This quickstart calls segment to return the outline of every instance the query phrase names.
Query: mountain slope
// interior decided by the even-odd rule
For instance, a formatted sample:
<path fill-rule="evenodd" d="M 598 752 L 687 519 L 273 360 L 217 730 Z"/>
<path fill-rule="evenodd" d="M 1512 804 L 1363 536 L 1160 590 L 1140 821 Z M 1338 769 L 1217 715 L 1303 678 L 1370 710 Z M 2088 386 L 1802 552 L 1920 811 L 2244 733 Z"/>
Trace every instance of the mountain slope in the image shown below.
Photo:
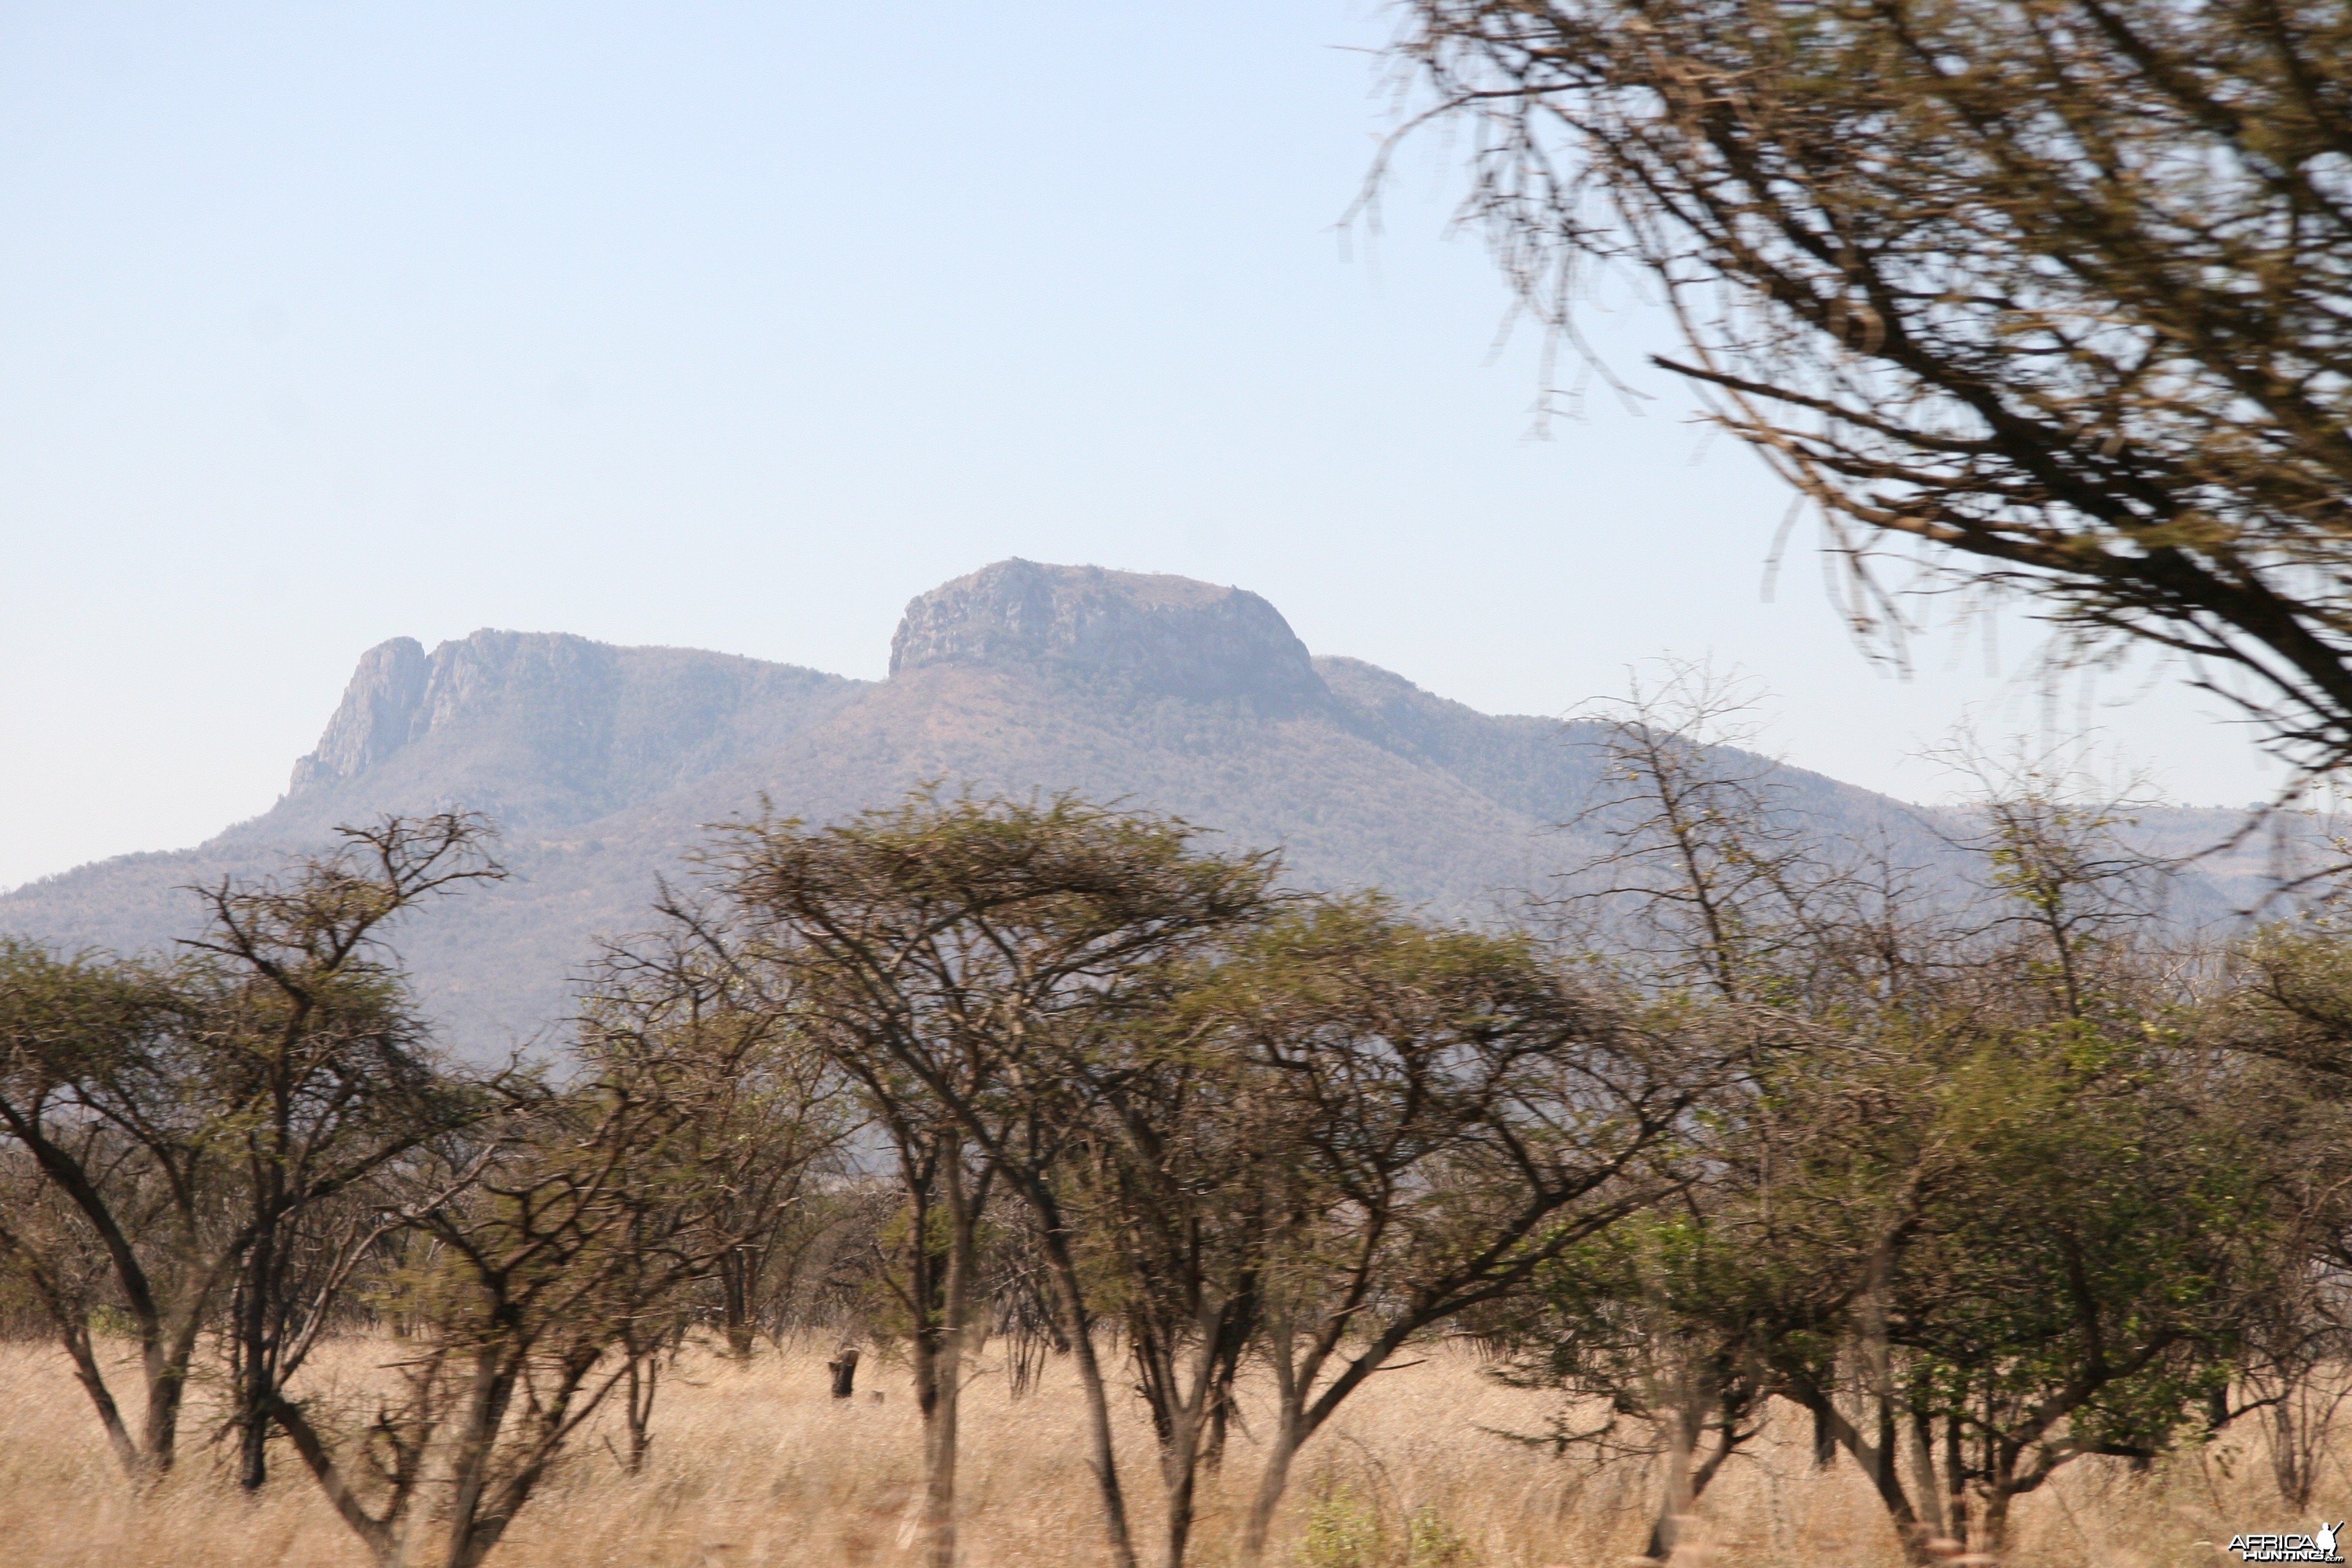
<path fill-rule="evenodd" d="M 832 819 L 925 784 L 1016 793 L 1068 791 L 1181 815 L 1242 845 L 1282 847 L 1292 882 L 1328 889 L 1375 885 L 1444 913 L 1477 916 L 1507 891 L 1537 886 L 1592 847 L 1552 828 L 1589 801 L 1597 777 L 1588 731 L 1550 720 L 1484 715 L 1354 658 L 1312 658 L 1275 608 L 1255 594 L 1182 579 L 1015 562 L 996 564 L 916 598 L 894 637 L 890 678 L 877 683 L 694 649 L 615 647 L 568 636 L 484 631 L 431 651 L 400 638 L 364 654 L 342 702 L 273 809 L 187 852 L 123 856 L 0 895 L 0 931 L 125 951 L 159 946 L 190 927 L 188 884 L 268 869 L 283 853 L 322 846 L 336 823 L 458 804 L 495 815 L 513 880 L 468 893 L 416 918 L 396 939 L 429 1005 L 469 1048 L 492 1050 L 557 1018 L 596 937 L 638 928 L 658 877 L 689 874 L 682 858 L 716 824 L 772 809 L 814 820 Z M 1914 812 L 1882 797 L 1792 769 L 1787 779 L 1801 807 L 1853 835 L 1882 829 L 1914 846 L 1929 840 Z"/>

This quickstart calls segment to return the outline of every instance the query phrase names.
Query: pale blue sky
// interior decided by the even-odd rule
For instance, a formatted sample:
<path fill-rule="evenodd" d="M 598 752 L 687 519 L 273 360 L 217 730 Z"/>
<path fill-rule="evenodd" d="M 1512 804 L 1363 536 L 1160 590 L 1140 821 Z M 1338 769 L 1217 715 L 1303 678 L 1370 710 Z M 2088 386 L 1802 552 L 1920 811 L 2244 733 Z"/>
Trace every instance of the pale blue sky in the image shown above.
<path fill-rule="evenodd" d="M 1485 710 L 1553 713 L 1621 684 L 1626 663 L 1667 649 L 1744 666 L 1780 693 L 1772 741 L 1795 762 L 1912 796 L 1939 786 L 1912 754 L 1973 705 L 1990 731 L 2038 727 L 2028 629 L 1929 642 L 1909 683 L 1868 666 L 1829 609 L 1805 527 L 1771 604 L 1758 586 L 1786 500 L 1744 451 L 1698 441 L 1675 389 L 1636 362 L 1658 325 L 1632 300 L 1601 324 L 1614 362 L 1660 399 L 1639 417 L 1595 396 L 1587 417 L 1529 438 L 1539 345 L 1526 331 L 1495 349 L 1507 298 L 1474 239 L 1444 239 L 1452 153 L 1433 140 L 1409 155 L 1376 252 L 1335 232 L 1390 114 L 1371 58 L 1389 17 L 1342 0 L 1147 6 L 488 4 L 0 4 L 0 887 L 110 853 L 182 846 L 269 806 L 365 647 L 397 634 L 433 642 L 488 626 L 706 647 L 876 677 L 909 595 L 1004 555 L 1187 574 L 1265 593 L 1318 652 L 1356 654 Z M 2235 804 L 2275 780 L 2209 700 L 2109 677 L 2090 713 L 2180 798 Z"/>

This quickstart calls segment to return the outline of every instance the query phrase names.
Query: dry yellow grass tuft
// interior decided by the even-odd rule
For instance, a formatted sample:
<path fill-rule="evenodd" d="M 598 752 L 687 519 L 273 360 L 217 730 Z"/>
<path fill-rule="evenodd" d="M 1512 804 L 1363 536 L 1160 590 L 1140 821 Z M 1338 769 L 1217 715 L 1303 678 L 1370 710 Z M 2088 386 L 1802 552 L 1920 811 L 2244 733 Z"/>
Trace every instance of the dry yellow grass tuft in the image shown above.
<path fill-rule="evenodd" d="M 918 1418 L 902 1375 L 875 1365 L 855 1402 L 830 1399 L 820 1353 L 765 1354 L 745 1366 L 690 1352 L 664 1388 L 646 1472 L 624 1476 L 598 1433 L 579 1446 L 490 1560 L 497 1568 L 816 1568 L 912 1563 Z M 1542 1397 L 1493 1384 L 1465 1358 L 1441 1354 L 1378 1376 L 1307 1448 L 1279 1539 L 1291 1562 L 1316 1568 L 1622 1568 L 1641 1546 L 1657 1495 L 1654 1480 L 1631 1465 L 1594 1468 L 1505 1441 L 1496 1430 L 1539 1430 L 1549 1406 Z M 125 1485 L 61 1356 L 43 1346 L 0 1345 L 0 1563 L 23 1568 L 365 1568 L 367 1560 L 287 1451 L 267 1492 L 248 1500 L 229 1480 L 226 1452 L 204 1446 L 210 1401 L 201 1397 L 185 1431 L 189 1459 L 173 1478 L 142 1496 Z M 2233 1532 L 2309 1528 L 2280 1503 L 2251 1430 L 2135 1476 L 2118 1461 L 2082 1460 L 2021 1508 L 2011 1563 L 2071 1568 L 2211 1568 Z M 1081 1449 L 1076 1388 L 1052 1367 L 1043 1387 L 1011 1399 L 1000 1376 L 982 1375 L 966 1396 L 965 1560 L 974 1568 L 1052 1568 L 1101 1561 L 1100 1530 Z M 1690 1558 L 1729 1568 L 1888 1568 L 1901 1561 L 1890 1530 L 1850 1464 L 1818 1473 L 1793 1421 L 1710 1489 Z M 1225 1563 L 1255 1456 L 1244 1439 L 1207 1498 L 1193 1561 L 1208 1568 Z M 1122 1434 L 1147 1542 L 1156 1523 L 1148 1430 L 1135 1418 Z M 2344 1515 L 2352 1477 L 2338 1460 L 2324 1475 L 2319 1501 Z M 375 1347 L 362 1341 L 337 1348 L 344 1376 L 364 1377 Z"/>

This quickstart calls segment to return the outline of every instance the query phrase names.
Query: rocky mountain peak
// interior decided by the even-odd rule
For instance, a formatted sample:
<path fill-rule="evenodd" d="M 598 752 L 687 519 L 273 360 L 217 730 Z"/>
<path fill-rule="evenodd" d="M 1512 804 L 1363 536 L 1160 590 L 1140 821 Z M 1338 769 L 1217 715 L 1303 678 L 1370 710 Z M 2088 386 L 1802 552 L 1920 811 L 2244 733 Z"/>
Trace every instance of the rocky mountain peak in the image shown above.
<path fill-rule="evenodd" d="M 892 640 L 892 676 L 937 664 L 1055 668 L 1097 682 L 1192 699 L 1248 698 L 1285 708 L 1329 700 L 1305 647 L 1275 606 L 1255 594 L 1179 576 L 1040 563 L 1016 559 L 993 564 L 920 595 L 909 604 Z"/>
<path fill-rule="evenodd" d="M 847 698 L 863 684 L 795 667 L 685 648 L 617 647 L 568 635 L 484 629 L 425 652 L 412 638 L 395 638 L 365 653 L 315 751 L 297 763 L 287 800 L 347 817 L 451 799 L 496 814 L 506 826 L 536 829 L 588 820 L 728 765 L 747 752 L 764 748 Z"/>
<path fill-rule="evenodd" d="M 371 647 L 361 658 L 342 700 L 329 722 L 315 751 L 296 762 L 289 788 L 290 795 L 334 780 L 355 777 L 406 744 L 431 677 L 431 662 L 419 641 L 400 636 Z"/>
<path fill-rule="evenodd" d="M 494 721 L 519 702 L 532 710 L 531 721 L 569 732 L 583 728 L 583 703 L 594 707 L 601 687 L 609 686 L 614 649 L 576 636 L 482 629 L 462 639 L 443 642 L 428 655 L 415 639 L 397 637 L 369 650 L 362 658 L 316 750 L 296 763 L 289 795 L 361 776 L 433 731 L 463 718 Z"/>

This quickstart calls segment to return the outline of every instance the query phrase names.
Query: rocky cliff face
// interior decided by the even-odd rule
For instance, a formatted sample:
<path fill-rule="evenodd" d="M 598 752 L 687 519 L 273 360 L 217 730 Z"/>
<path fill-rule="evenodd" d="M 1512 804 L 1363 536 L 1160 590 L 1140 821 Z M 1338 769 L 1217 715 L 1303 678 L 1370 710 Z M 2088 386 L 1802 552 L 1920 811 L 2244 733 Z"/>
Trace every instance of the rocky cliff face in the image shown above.
<path fill-rule="evenodd" d="M 432 665 L 420 643 L 412 638 L 397 637 L 364 652 L 339 707 L 330 721 L 317 749 L 295 763 L 289 794 L 298 795 L 359 775 L 388 758 L 413 738 L 432 672 Z"/>
<path fill-rule="evenodd" d="M 892 640 L 892 676 L 935 665 L 1044 667 L 1094 685 L 1197 700 L 1246 699 L 1269 710 L 1328 705 L 1330 700 L 1305 647 L 1273 605 L 1255 594 L 1180 577 L 1012 561 L 998 563 L 912 600 Z"/>
<path fill-rule="evenodd" d="M 315 752 L 296 763 L 285 805 L 296 811 L 363 812 L 455 801 L 496 814 L 508 827 L 546 827 L 590 819 L 719 768 L 795 731 L 866 684 L 806 669 L 690 649 L 618 647 L 573 636 L 483 630 L 425 652 L 413 638 L 394 638 L 364 654 Z"/>

